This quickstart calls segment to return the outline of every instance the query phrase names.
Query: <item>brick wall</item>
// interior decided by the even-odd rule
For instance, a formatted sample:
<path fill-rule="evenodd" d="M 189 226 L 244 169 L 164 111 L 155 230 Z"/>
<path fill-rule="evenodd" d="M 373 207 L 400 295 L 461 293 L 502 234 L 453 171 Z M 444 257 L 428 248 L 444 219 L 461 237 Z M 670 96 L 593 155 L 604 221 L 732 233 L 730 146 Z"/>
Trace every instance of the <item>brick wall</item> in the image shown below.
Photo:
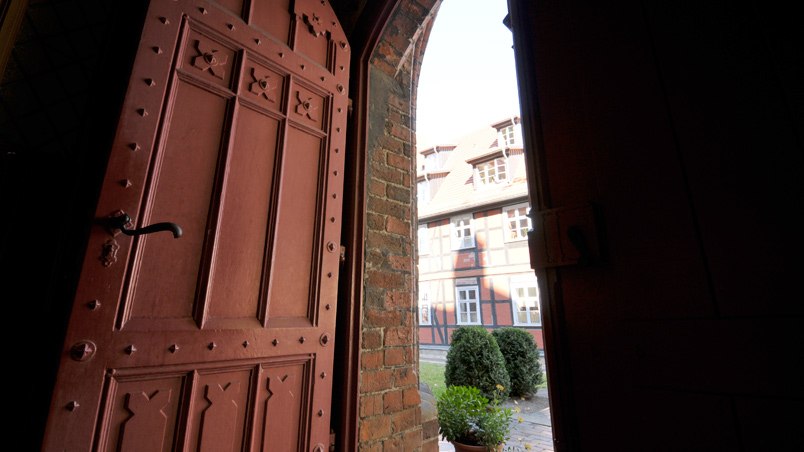
<path fill-rule="evenodd" d="M 432 22 L 430 13 L 440 2 L 436 0 L 402 0 L 396 7 L 371 58 L 367 152 L 367 196 L 364 293 L 361 360 L 359 445 L 360 451 L 437 451 L 437 440 L 423 438 L 421 404 L 418 373 L 415 254 L 415 237 L 416 217 L 414 197 L 415 110 L 416 88 L 422 56 Z"/>

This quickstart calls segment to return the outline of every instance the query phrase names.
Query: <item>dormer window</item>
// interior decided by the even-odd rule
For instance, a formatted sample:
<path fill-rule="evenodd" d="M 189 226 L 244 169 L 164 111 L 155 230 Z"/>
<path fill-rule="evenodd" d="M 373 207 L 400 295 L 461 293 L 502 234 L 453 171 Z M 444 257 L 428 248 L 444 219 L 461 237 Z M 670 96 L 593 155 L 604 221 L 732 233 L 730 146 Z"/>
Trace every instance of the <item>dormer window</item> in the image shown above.
<path fill-rule="evenodd" d="M 517 144 L 516 142 L 515 129 L 514 125 L 510 125 L 499 130 L 502 137 L 502 142 L 504 146 L 509 147 L 513 146 Z"/>
<path fill-rule="evenodd" d="M 507 159 L 500 157 L 485 162 L 476 164 L 475 166 L 475 170 L 477 177 L 477 181 L 480 186 L 487 186 L 506 182 L 508 178 Z"/>
<path fill-rule="evenodd" d="M 417 182 L 417 200 L 420 205 L 425 205 L 429 202 L 431 198 L 430 187 L 430 181 L 422 176 Z"/>
<path fill-rule="evenodd" d="M 510 171 L 508 157 L 505 149 L 495 149 L 490 152 L 466 161 L 468 163 L 473 166 L 474 172 L 474 183 L 475 189 L 480 189 L 490 187 L 509 182 L 509 177 Z"/>
<path fill-rule="evenodd" d="M 454 145 L 439 145 L 441 146 L 436 146 L 419 151 L 422 157 L 420 161 L 420 171 L 425 172 L 434 172 L 439 171 L 443 168 L 452 152 L 457 147 Z"/>
<path fill-rule="evenodd" d="M 430 172 L 431 171 L 435 171 L 438 169 L 439 165 L 438 157 L 438 153 L 434 152 L 425 156 L 424 171 Z"/>
<path fill-rule="evenodd" d="M 503 121 L 492 125 L 497 131 L 497 135 L 498 145 L 504 148 L 517 147 L 521 146 L 522 137 L 521 136 L 520 117 L 513 117 Z"/>

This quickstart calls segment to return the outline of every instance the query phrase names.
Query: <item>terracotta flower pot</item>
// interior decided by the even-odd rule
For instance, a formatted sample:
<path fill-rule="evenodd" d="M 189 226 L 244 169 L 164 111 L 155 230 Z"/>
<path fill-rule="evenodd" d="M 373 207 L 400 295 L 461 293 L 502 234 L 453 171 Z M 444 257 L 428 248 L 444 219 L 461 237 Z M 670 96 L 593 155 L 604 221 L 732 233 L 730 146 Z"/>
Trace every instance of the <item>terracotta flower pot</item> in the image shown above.
<path fill-rule="evenodd" d="M 451 441 L 451 443 L 454 447 L 456 452 L 486 452 L 489 450 L 486 446 L 470 445 L 465 444 L 454 441 Z M 502 452 L 503 448 L 502 444 L 495 446 L 492 450 L 498 452 Z"/>

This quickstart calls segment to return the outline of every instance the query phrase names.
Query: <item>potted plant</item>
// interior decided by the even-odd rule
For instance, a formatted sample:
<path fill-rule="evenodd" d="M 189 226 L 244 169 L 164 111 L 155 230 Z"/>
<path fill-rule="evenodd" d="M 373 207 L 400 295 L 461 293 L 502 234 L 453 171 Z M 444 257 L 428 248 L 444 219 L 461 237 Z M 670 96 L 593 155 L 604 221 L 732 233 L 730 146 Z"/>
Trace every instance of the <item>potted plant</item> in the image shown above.
<path fill-rule="evenodd" d="M 439 424 L 439 432 L 443 438 L 454 445 L 456 452 L 487 451 L 502 451 L 504 444 L 510 437 L 510 423 L 512 416 L 511 409 L 501 407 L 497 397 L 490 401 L 482 395 L 479 389 L 474 387 L 454 385 L 449 387 L 437 397 L 437 416 Z M 497 388 L 501 393 L 505 388 Z"/>

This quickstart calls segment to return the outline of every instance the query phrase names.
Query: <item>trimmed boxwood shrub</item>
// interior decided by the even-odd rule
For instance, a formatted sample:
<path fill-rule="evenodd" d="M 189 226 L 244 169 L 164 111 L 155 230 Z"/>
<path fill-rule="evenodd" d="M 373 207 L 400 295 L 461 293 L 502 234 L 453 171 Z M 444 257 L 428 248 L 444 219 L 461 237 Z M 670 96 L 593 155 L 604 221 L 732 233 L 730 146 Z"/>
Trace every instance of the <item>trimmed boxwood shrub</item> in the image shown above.
<path fill-rule="evenodd" d="M 526 331 L 515 327 L 504 327 L 493 331 L 492 335 L 495 339 L 505 360 L 506 366 L 511 382 L 511 396 L 525 396 L 535 393 L 538 386 L 544 382 L 544 376 L 541 364 L 539 360 L 538 348 L 532 335 Z"/>
<path fill-rule="evenodd" d="M 505 360 L 495 339 L 487 330 L 479 326 L 464 326 L 457 329 L 453 332 L 451 346 L 447 354 L 445 373 L 445 385 L 450 386 L 472 386 L 478 388 L 485 398 L 502 400 L 507 398 L 510 390 L 510 380 L 505 364 Z"/>

